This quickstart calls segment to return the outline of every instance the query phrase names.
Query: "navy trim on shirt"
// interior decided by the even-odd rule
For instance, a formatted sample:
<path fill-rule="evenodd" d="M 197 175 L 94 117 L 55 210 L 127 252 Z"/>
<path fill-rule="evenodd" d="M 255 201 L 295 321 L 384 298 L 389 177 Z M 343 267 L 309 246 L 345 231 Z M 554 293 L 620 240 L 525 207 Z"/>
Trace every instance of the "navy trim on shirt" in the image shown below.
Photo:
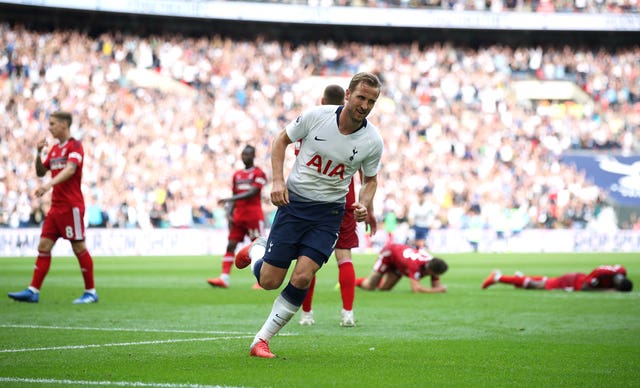
<path fill-rule="evenodd" d="M 340 114 L 344 107 L 345 106 L 339 105 L 335 112 L 336 114 L 336 123 L 339 129 L 339 120 Z M 361 126 L 352 133 L 354 133 L 367 126 L 367 120 L 366 117 L 363 121 Z"/>

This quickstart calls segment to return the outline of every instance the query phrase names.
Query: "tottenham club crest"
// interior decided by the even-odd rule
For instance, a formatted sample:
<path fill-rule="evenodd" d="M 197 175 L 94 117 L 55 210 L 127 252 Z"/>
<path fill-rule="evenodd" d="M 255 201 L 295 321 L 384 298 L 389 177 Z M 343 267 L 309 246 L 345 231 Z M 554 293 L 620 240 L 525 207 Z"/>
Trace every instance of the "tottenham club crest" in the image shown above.
<path fill-rule="evenodd" d="M 354 147 L 352 151 L 352 155 L 349 158 L 350 161 L 353 161 L 356 154 L 358 153 L 357 148 L 358 147 Z"/>

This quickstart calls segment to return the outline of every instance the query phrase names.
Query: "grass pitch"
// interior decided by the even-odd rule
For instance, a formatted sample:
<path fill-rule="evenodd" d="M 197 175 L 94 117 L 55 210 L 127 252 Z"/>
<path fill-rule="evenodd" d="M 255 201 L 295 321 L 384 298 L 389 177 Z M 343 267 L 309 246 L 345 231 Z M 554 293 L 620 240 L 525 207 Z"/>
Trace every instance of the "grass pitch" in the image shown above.
<path fill-rule="evenodd" d="M 355 312 L 357 328 L 339 328 L 341 304 L 334 257 L 318 274 L 313 308 L 317 324 L 303 327 L 298 324 L 299 314 L 271 341 L 271 349 L 279 358 L 268 360 L 248 357 L 249 344 L 267 316 L 278 291 L 251 290 L 254 280 L 248 270 L 233 270 L 230 289 L 215 289 L 206 284 L 206 278 L 219 275 L 221 257 L 95 257 L 96 281 L 100 299 L 99 304 L 78 306 L 70 303 L 82 293 L 82 281 L 75 258 L 54 258 L 38 304 L 17 303 L 4 296 L 0 300 L 0 387 L 134 386 L 139 387 L 447 387 L 532 386 L 555 387 L 637 387 L 640 383 L 640 254 L 462 254 L 444 256 L 451 268 L 441 279 L 448 287 L 447 294 L 413 295 L 405 278 L 389 293 L 356 290 Z M 494 269 L 553 276 L 569 272 L 588 272 L 599 264 L 624 264 L 636 288 L 632 293 L 540 291 L 515 289 L 502 283 L 481 291 L 480 282 Z M 0 263 L 0 282 L 3 292 L 22 290 L 30 282 L 34 258 L 1 258 Z M 375 259 L 375 255 L 355 255 L 356 275 L 367 276 Z"/>

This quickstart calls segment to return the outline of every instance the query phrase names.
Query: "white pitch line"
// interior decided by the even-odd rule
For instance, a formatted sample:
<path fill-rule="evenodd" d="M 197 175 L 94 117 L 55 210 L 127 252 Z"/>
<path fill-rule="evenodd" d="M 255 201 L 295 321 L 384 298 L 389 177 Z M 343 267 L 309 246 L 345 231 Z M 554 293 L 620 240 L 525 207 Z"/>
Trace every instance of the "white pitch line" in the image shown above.
<path fill-rule="evenodd" d="M 80 385 L 84 386 L 95 385 L 113 386 L 134 387 L 146 387 L 169 388 L 233 388 L 230 386 L 210 385 L 190 384 L 160 383 L 131 382 L 121 381 L 97 381 L 58 379 L 44 379 L 7 377 L 0 377 L 0 382 L 12 382 L 34 384 L 48 384 L 71 385 Z"/>
<path fill-rule="evenodd" d="M 50 347 L 34 348 L 12 349 L 0 349 L 0 353 L 12 353 L 36 351 L 61 350 L 86 349 L 90 348 L 111 347 L 158 344 L 201 341 L 210 341 L 252 338 L 255 336 L 244 335 L 246 336 L 226 337 L 196 338 L 186 339 L 158 340 L 151 341 L 129 342 L 121 343 L 99 344 L 78 345 L 74 345 Z"/>
<path fill-rule="evenodd" d="M 219 331 L 208 331 L 186 330 L 160 329 L 147 329 L 125 328 L 111 328 L 89 327 L 79 327 L 57 326 L 30 325 L 10 324 L 0 324 L 0 328 L 14 328 L 37 329 L 69 330 L 105 331 L 141 332 L 158 333 L 177 333 L 200 334 L 221 334 L 244 335 L 249 333 L 243 332 Z"/>

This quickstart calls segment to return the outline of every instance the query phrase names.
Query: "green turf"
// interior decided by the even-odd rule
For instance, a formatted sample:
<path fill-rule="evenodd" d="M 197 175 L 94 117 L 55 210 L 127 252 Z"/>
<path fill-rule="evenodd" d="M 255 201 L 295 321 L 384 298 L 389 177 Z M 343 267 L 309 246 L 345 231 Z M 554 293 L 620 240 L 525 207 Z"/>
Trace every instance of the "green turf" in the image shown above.
<path fill-rule="evenodd" d="M 523 387 L 636 387 L 640 385 L 640 293 L 573 292 L 520 290 L 500 284 L 481 291 L 480 283 L 494 267 L 509 273 L 519 270 L 529 274 L 557 275 L 577 271 L 587 272 L 599 264 L 624 264 L 640 288 L 640 254 L 465 254 L 444 256 L 451 269 L 442 279 L 449 292 L 436 295 L 413 295 L 405 278 L 393 291 L 385 293 L 357 290 L 355 308 L 357 328 L 339 328 L 340 295 L 336 289 L 337 271 L 334 258 L 319 273 L 314 307 L 316 326 L 300 327 L 297 315 L 270 344 L 278 359 L 267 360 L 248 357 L 248 345 L 268 314 L 277 291 L 252 291 L 254 280 L 247 270 L 233 270 L 231 289 L 213 289 L 204 280 L 220 272 L 220 257 L 157 257 L 95 258 L 96 281 L 101 301 L 95 305 L 78 306 L 70 303 L 82 293 L 82 281 L 75 259 L 55 257 L 38 304 L 20 304 L 3 296 L 0 300 L 0 387 L 92 385 L 147 386 L 340 387 L 464 387 L 514 386 Z M 31 278 L 34 258 L 0 258 L 0 282 L 3 292 L 22 290 Z M 371 255 L 355 255 L 357 276 L 367 276 L 375 257 Z"/>

